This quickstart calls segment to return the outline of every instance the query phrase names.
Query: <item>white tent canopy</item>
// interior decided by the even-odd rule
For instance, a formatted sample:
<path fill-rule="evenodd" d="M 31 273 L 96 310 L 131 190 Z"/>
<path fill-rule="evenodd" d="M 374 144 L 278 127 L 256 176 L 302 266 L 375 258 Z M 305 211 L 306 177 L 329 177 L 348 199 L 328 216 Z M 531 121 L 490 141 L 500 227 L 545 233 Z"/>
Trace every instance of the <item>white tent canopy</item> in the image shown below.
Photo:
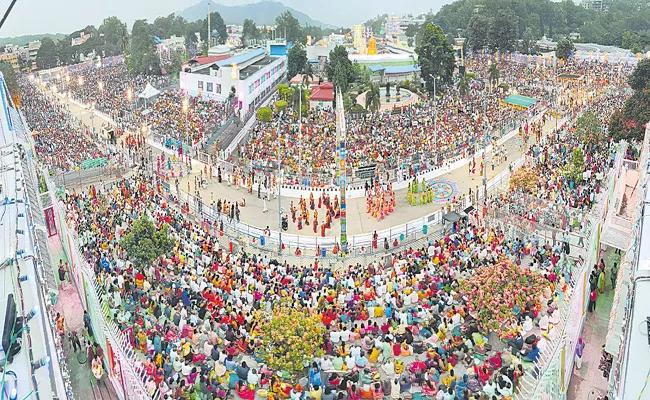
<path fill-rule="evenodd" d="M 155 88 L 149 83 L 147 83 L 147 85 L 143 91 L 138 95 L 138 98 L 145 99 L 149 99 L 156 96 L 160 94 L 160 91 Z"/>

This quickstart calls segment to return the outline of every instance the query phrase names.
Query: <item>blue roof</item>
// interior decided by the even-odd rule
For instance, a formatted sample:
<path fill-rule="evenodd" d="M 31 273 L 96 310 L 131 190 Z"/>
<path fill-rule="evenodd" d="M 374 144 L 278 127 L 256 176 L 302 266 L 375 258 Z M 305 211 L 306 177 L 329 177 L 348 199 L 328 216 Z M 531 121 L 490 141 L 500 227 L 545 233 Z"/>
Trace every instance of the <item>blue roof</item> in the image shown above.
<path fill-rule="evenodd" d="M 408 65 L 404 66 L 392 66 L 386 67 L 384 73 L 387 74 L 403 74 L 412 73 L 420 71 L 420 67 L 416 65 Z"/>
<path fill-rule="evenodd" d="M 384 65 L 378 64 L 376 64 L 368 67 L 371 72 L 375 72 L 380 71 L 385 69 L 386 68 L 382 66 Z"/>
<path fill-rule="evenodd" d="M 308 59 L 307 61 L 310 63 L 319 63 L 319 60 L 317 59 Z"/>
<path fill-rule="evenodd" d="M 240 64 L 244 63 L 265 53 L 265 49 L 257 49 L 252 51 L 242 54 L 237 55 L 227 59 L 216 62 L 217 67 L 229 67 L 235 64 Z"/>

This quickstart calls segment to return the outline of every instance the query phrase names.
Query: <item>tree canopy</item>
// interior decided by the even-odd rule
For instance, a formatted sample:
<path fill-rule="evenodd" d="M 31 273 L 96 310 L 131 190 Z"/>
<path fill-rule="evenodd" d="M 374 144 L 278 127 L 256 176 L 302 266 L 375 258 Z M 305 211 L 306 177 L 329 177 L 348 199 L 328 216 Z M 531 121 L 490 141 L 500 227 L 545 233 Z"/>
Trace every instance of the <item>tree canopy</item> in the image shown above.
<path fill-rule="evenodd" d="M 599 118 L 592 112 L 584 112 L 576 121 L 577 134 L 581 142 L 589 146 L 601 146 L 604 142 L 605 137 Z"/>
<path fill-rule="evenodd" d="M 434 79 L 439 78 L 442 85 L 438 85 L 437 90 L 439 86 L 447 85 L 452 83 L 452 77 L 455 66 L 455 61 L 454 52 L 452 47 L 440 26 L 429 24 L 426 28 L 422 37 L 420 44 L 415 50 L 418 55 L 418 61 L 421 71 L 421 76 L 424 80 L 428 93 L 434 93 Z"/>
<path fill-rule="evenodd" d="M 100 26 L 98 32 L 102 39 L 103 50 L 104 56 L 113 56 L 119 54 L 124 54 L 128 46 L 129 38 L 127 29 L 127 25 L 115 16 L 106 18 Z"/>
<path fill-rule="evenodd" d="M 572 54 L 575 50 L 575 46 L 571 39 L 567 38 L 563 38 L 557 42 L 556 52 L 556 58 L 564 60 L 568 60 Z"/>
<path fill-rule="evenodd" d="M 141 267 L 145 267 L 150 265 L 159 257 L 166 254 L 172 250 L 174 243 L 170 235 L 169 226 L 165 224 L 159 230 L 149 218 L 143 216 L 134 221 L 128 234 L 120 241 L 120 245 L 127 253 L 129 257 L 134 260 L 135 264 Z"/>
<path fill-rule="evenodd" d="M 2 61 L 0 64 L 0 72 L 2 72 L 8 90 L 13 101 L 16 106 L 20 106 L 20 89 L 18 83 L 17 77 L 13 68 L 8 62 Z"/>
<path fill-rule="evenodd" d="M 261 338 L 264 345 L 260 347 L 261 352 L 260 356 L 272 370 L 285 371 L 291 375 L 297 374 L 303 371 L 305 363 L 322 356 L 323 332 L 319 315 L 308 311 L 286 306 L 276 306 L 269 317 L 258 311 L 254 317 L 262 332 Z"/>
<path fill-rule="evenodd" d="M 49 69 L 58 66 L 58 61 L 57 46 L 51 38 L 44 37 L 41 41 L 41 46 L 38 51 L 36 57 L 36 64 L 39 69 Z"/>
<path fill-rule="evenodd" d="M 354 80 L 354 68 L 348 56 L 348 53 L 344 46 L 338 44 L 330 53 L 329 57 L 330 61 L 326 71 L 328 78 L 334 85 L 337 91 L 340 90 L 344 93 L 348 91 L 349 85 Z"/>
<path fill-rule="evenodd" d="M 276 24 L 278 35 L 284 35 L 287 41 L 296 43 L 301 40 L 303 36 L 299 21 L 287 10 L 280 15 L 276 19 Z"/>
<path fill-rule="evenodd" d="M 260 39 L 261 33 L 253 20 L 246 18 L 243 23 L 242 36 L 242 41 L 245 45 L 252 40 Z"/>
<path fill-rule="evenodd" d="M 622 139 L 629 140 L 642 140 L 644 136 L 646 124 L 650 121 L 650 59 L 644 59 L 639 62 L 628 80 L 629 86 L 634 90 L 634 94 L 626 100 L 624 108 L 614 113 L 610 120 L 608 132 L 610 137 L 617 141 Z"/>
<path fill-rule="evenodd" d="M 287 75 L 289 79 L 300 73 L 304 71 L 307 61 L 307 54 L 305 49 L 300 43 L 296 43 L 289 49 L 287 59 Z"/>
<path fill-rule="evenodd" d="M 130 51 L 127 55 L 128 67 L 132 72 L 150 74 L 160 74 L 160 64 L 158 56 L 156 52 L 156 46 L 153 31 L 153 26 L 145 20 L 135 20 L 132 30 L 132 39 Z"/>
<path fill-rule="evenodd" d="M 211 40 L 215 41 L 219 44 L 224 44 L 228 37 L 226 26 L 224 21 L 220 13 L 216 12 L 210 12 L 210 24 Z M 202 21 L 201 36 L 207 38 L 208 30 L 208 20 L 207 18 Z M 207 54 L 208 43 L 204 41 L 204 52 Z"/>

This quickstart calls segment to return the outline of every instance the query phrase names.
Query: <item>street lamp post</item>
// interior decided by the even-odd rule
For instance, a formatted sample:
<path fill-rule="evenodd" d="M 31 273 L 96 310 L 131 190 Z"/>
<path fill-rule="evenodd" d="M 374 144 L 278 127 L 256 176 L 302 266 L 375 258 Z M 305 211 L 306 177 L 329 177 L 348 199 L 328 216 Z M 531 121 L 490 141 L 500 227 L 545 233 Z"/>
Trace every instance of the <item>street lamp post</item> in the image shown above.
<path fill-rule="evenodd" d="M 186 117 L 185 130 L 186 142 L 189 141 L 189 128 L 188 124 L 189 114 L 189 100 L 188 98 L 184 98 L 182 104 L 182 109 Z M 182 147 L 182 142 L 181 145 Z"/>
<path fill-rule="evenodd" d="M 436 161 L 436 166 L 438 166 L 439 162 L 438 140 L 437 125 L 437 113 L 436 94 L 437 92 L 436 87 L 436 83 L 440 78 L 440 77 L 429 74 L 430 77 L 433 78 L 434 91 L 433 95 L 434 113 L 434 144 L 436 155 L 435 159 Z"/>
<path fill-rule="evenodd" d="M 127 98 L 129 105 L 129 109 L 131 112 L 131 119 L 133 119 L 133 115 L 132 99 L 133 95 L 131 87 L 130 86 L 127 90 Z"/>
<path fill-rule="evenodd" d="M 302 112 L 301 114 L 302 106 L 302 83 L 300 83 L 299 88 L 299 123 L 298 128 L 299 150 L 299 159 L 298 163 L 299 167 L 299 174 L 301 174 L 302 170 L 302 116 Z"/>
<path fill-rule="evenodd" d="M 281 195 L 282 179 L 281 156 L 281 130 L 280 130 L 283 113 L 281 112 L 278 118 L 277 128 L 278 142 L 277 154 L 278 170 L 278 177 L 277 181 L 278 187 L 278 209 L 279 235 L 278 254 L 282 254 L 282 218 Z"/>
<path fill-rule="evenodd" d="M 92 133 L 94 136 L 95 132 L 94 117 L 95 117 L 94 113 L 95 109 L 95 102 L 92 102 L 90 108 L 91 114 L 90 116 L 92 124 Z"/>

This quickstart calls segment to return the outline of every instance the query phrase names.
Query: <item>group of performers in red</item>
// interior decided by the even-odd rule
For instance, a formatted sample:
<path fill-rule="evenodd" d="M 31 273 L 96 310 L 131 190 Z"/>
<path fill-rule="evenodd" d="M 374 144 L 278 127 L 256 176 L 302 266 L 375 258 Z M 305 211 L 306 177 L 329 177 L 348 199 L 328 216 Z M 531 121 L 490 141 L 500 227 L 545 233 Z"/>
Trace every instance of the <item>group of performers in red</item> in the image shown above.
<path fill-rule="evenodd" d="M 373 187 L 369 189 L 367 195 L 367 204 L 366 211 L 370 214 L 372 218 L 376 218 L 379 221 L 385 219 L 383 218 L 395 210 L 396 203 L 395 196 L 392 188 L 392 184 L 389 183 L 385 188 L 377 182 Z"/>
<path fill-rule="evenodd" d="M 303 223 L 310 226 L 310 212 L 313 212 L 312 224 L 313 232 L 318 233 L 319 222 L 318 218 L 319 214 L 319 209 L 325 207 L 324 221 L 321 221 L 320 226 L 321 237 L 325 237 L 325 230 L 331 228 L 332 220 L 340 218 L 341 213 L 338 195 L 335 195 L 332 202 L 329 194 L 322 192 L 318 198 L 317 204 L 312 191 L 308 201 L 301 196 L 297 208 L 291 200 L 290 210 L 293 223 L 296 223 L 298 230 L 303 230 Z"/>

